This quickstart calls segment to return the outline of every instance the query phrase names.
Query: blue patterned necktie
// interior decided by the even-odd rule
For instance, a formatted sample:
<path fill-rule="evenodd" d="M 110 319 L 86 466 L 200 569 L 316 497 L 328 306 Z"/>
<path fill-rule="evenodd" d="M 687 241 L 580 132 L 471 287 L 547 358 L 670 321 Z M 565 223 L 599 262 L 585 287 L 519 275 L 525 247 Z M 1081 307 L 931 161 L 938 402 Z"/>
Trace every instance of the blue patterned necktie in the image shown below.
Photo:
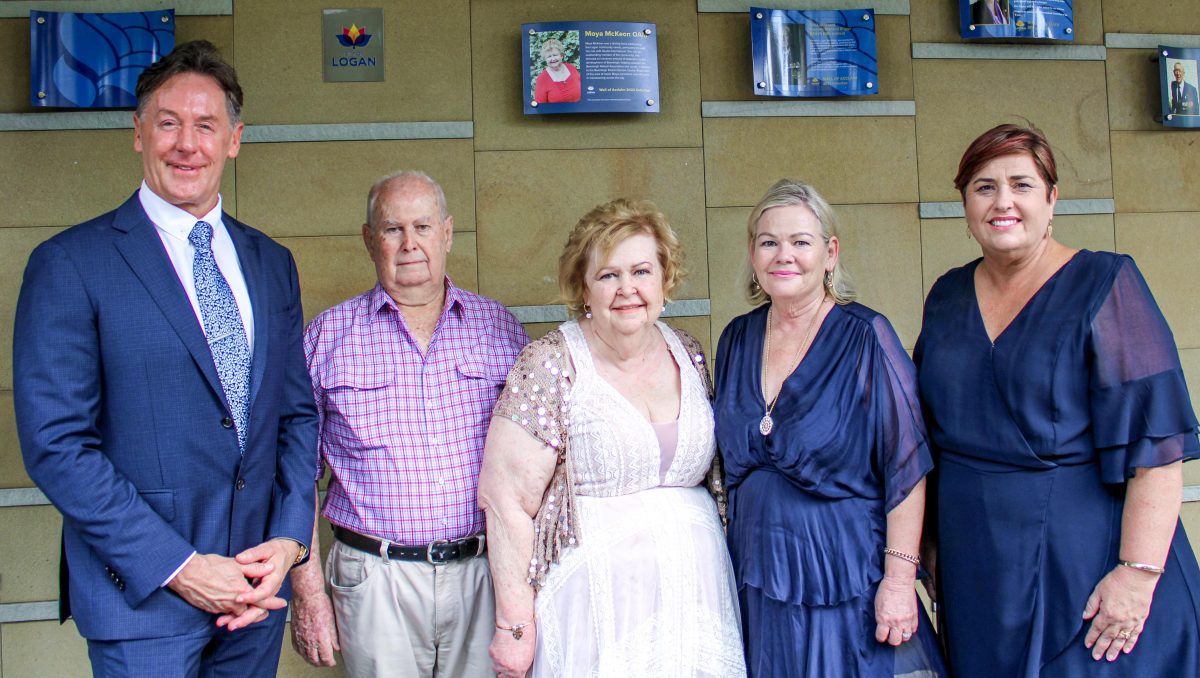
<path fill-rule="evenodd" d="M 187 238 L 195 249 L 193 268 L 194 282 L 205 333 L 236 429 L 240 451 L 244 452 L 249 393 L 251 357 L 241 316 L 230 286 L 218 268 L 211 250 L 212 226 L 206 222 L 198 221 Z"/>

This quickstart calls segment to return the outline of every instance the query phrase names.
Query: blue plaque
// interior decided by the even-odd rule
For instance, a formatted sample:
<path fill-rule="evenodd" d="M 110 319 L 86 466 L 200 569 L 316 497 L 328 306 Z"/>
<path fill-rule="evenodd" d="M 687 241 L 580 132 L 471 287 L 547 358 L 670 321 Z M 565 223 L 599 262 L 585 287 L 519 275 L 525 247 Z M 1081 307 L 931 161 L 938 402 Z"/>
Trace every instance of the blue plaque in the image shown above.
<path fill-rule="evenodd" d="M 960 33 L 963 38 L 1026 39 L 1045 41 L 1074 41 L 1073 0 L 958 0 L 960 11 Z"/>
<path fill-rule="evenodd" d="M 65 13 L 34 11 L 30 12 L 31 104 L 38 107 L 84 108 L 131 108 L 136 106 L 135 88 L 138 77 L 146 67 L 171 51 L 175 43 L 174 9 L 144 12 L 116 13 Z"/>
<path fill-rule="evenodd" d="M 761 96 L 804 97 L 828 97 L 872 95 L 879 91 L 874 10 L 787 10 L 750 8 L 754 94 Z"/>
<path fill-rule="evenodd" d="M 1200 49 L 1192 48 L 1180 48 L 1159 45 L 1158 52 L 1161 108 L 1162 114 L 1161 118 L 1163 126 L 1175 128 L 1200 128 L 1200 69 Z"/>
<path fill-rule="evenodd" d="M 648 23 L 607 22 L 553 22 L 522 24 L 522 93 L 525 114 L 636 112 L 658 113 L 660 109 L 656 25 Z"/>

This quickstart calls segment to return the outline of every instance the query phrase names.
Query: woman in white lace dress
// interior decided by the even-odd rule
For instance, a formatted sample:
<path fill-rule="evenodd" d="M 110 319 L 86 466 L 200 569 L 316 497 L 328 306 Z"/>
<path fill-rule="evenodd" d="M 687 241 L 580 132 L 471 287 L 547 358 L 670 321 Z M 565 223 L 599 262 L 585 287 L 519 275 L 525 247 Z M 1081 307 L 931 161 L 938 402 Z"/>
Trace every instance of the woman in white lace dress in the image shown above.
<path fill-rule="evenodd" d="M 717 503 L 724 498 L 715 447 L 708 375 L 698 341 L 657 321 L 666 299 L 682 277 L 678 239 L 653 204 L 619 199 L 593 209 L 577 223 L 560 258 L 559 284 L 574 319 L 527 346 L 510 373 L 489 430 L 480 485 L 480 502 L 488 516 L 489 557 L 497 601 L 496 633 L 490 651 L 500 676 L 544 676 L 744 676 L 736 592 Z"/>

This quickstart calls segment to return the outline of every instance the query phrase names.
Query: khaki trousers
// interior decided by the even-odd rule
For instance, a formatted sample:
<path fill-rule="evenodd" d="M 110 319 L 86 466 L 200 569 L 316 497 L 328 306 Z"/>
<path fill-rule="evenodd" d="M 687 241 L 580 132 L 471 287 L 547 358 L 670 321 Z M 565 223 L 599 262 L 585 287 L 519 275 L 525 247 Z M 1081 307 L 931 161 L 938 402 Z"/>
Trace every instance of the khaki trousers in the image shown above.
<path fill-rule="evenodd" d="M 352 548 L 335 540 L 327 558 L 326 571 L 329 579 L 344 664 L 348 677 L 357 678 L 392 676 L 403 678 L 490 678 L 495 675 L 487 650 L 494 633 L 494 596 L 486 557 L 475 557 L 435 566 L 425 562 L 388 560 Z"/>

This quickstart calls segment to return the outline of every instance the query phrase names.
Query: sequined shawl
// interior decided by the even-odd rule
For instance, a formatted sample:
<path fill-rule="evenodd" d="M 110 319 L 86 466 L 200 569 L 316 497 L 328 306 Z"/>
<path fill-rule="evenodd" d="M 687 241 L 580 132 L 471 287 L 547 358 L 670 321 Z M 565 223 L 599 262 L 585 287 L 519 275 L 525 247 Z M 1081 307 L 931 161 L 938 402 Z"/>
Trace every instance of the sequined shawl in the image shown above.
<path fill-rule="evenodd" d="M 567 341 L 561 330 L 556 329 L 525 347 L 509 374 L 504 391 L 498 399 L 494 415 L 517 423 L 540 442 L 556 451 L 557 463 L 534 520 L 534 544 L 527 582 L 536 590 L 541 588 L 551 564 L 559 562 L 564 548 L 573 546 L 584 536 L 577 533 L 575 476 L 569 446 L 570 408 L 574 375 Z M 687 332 L 674 330 L 697 372 L 710 400 L 714 392 L 701 344 Z M 722 524 L 726 524 L 727 500 L 719 452 L 714 457 L 705 479 L 706 488 L 715 499 Z"/>

